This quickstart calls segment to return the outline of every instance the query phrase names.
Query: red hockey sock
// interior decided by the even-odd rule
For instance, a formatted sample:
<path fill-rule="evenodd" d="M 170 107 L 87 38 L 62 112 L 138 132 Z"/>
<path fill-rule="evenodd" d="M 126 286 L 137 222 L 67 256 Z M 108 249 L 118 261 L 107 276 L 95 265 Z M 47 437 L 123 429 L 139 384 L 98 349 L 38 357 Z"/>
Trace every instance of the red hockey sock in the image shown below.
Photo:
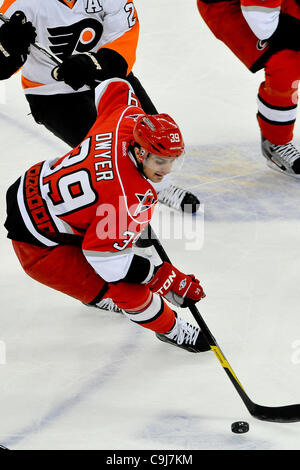
<path fill-rule="evenodd" d="M 296 118 L 298 96 L 297 91 L 300 78 L 300 51 L 283 50 L 272 56 L 268 61 L 265 68 L 266 79 L 260 86 L 258 96 L 258 121 L 263 136 L 271 142 L 278 145 L 285 144 L 293 139 L 293 131 Z"/>
<path fill-rule="evenodd" d="M 116 305 L 124 310 L 127 317 L 134 322 L 145 328 L 147 328 L 159 333 L 166 333 L 172 328 L 175 322 L 175 315 L 173 311 L 158 294 L 153 294 L 147 286 L 142 284 L 132 284 L 124 282 L 120 282 L 116 284 L 109 284 L 109 288 L 105 295 L 105 297 L 112 299 Z"/>

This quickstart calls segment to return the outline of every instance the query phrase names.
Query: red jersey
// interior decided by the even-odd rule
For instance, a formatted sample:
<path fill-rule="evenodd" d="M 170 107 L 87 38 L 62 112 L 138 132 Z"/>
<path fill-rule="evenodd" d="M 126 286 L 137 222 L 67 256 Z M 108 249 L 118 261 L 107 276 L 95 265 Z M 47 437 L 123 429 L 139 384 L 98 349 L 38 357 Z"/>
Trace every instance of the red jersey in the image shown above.
<path fill-rule="evenodd" d="M 154 188 L 138 169 L 136 160 L 129 148 L 133 138 L 133 130 L 137 117 L 144 114 L 128 82 L 118 79 L 103 81 L 97 88 L 95 93 L 98 118 L 86 138 L 80 145 L 60 159 L 44 161 L 33 166 L 22 176 L 17 191 L 18 207 L 27 230 L 38 244 L 54 246 L 60 243 L 62 239 L 67 237 L 71 240 L 79 237 L 86 258 L 98 273 L 107 281 L 118 280 L 126 274 L 133 256 L 131 249 L 133 242 L 150 220 L 157 198 Z"/>

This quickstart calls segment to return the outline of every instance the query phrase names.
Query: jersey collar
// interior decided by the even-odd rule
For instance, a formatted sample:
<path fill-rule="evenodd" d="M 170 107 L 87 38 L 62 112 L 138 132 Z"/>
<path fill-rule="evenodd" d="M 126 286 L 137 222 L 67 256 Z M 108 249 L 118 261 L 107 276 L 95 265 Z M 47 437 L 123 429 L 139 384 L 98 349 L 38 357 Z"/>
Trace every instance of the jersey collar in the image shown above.
<path fill-rule="evenodd" d="M 65 5 L 71 9 L 73 8 L 77 0 L 57 0 L 61 3 Z"/>

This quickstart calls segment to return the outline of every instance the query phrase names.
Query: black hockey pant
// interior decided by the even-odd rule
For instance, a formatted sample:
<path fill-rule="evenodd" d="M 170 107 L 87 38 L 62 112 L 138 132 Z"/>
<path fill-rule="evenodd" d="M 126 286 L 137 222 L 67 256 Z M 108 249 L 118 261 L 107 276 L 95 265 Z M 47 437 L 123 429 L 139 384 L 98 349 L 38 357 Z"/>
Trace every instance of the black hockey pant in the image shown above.
<path fill-rule="evenodd" d="M 29 103 L 32 115 L 37 123 L 42 124 L 57 137 L 73 148 L 82 142 L 96 120 L 97 114 L 94 99 L 94 91 L 90 90 L 84 92 L 68 94 L 46 95 L 25 95 Z M 131 71 L 127 78 L 128 81 L 132 86 L 141 104 L 143 110 L 148 114 L 157 114 L 158 112 L 139 80 L 138 80 Z"/>

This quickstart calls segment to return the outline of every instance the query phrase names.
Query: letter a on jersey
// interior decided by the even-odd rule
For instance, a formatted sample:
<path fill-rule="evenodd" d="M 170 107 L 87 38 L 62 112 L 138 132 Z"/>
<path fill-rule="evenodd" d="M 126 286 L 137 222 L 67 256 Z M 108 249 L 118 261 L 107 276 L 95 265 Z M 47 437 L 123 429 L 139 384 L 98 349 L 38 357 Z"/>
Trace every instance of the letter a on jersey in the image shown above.
<path fill-rule="evenodd" d="M 103 10 L 103 8 L 101 4 L 100 0 L 86 0 L 87 4 L 85 9 L 87 13 L 96 13 Z"/>

